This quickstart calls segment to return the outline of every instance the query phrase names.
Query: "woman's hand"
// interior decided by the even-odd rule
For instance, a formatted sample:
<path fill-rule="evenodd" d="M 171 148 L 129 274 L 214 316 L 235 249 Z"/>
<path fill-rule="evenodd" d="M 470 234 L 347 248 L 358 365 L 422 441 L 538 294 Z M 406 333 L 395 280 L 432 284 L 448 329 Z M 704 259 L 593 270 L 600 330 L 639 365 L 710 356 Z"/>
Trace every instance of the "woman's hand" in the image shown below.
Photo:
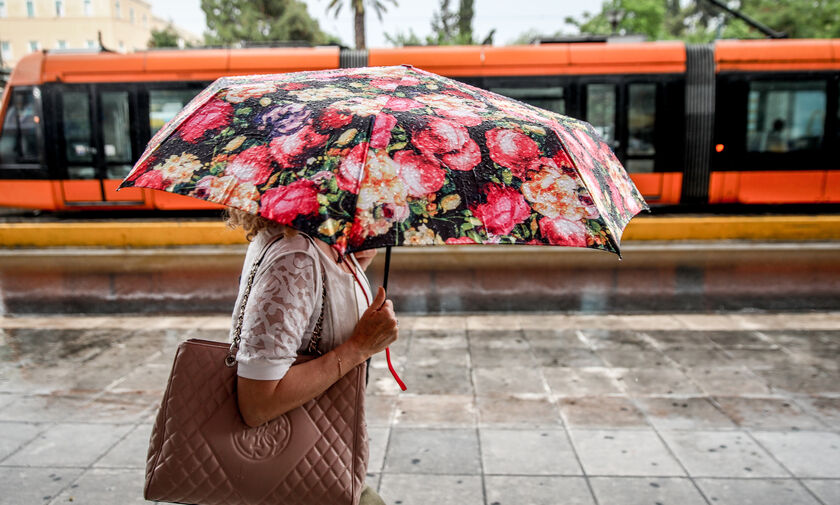
<path fill-rule="evenodd" d="M 355 354 L 353 361 L 359 363 L 371 356 L 385 349 L 398 338 L 398 324 L 391 301 L 386 299 L 386 293 L 383 287 L 379 287 L 375 299 L 361 317 L 348 341 L 343 346 L 348 346 L 349 352 Z"/>

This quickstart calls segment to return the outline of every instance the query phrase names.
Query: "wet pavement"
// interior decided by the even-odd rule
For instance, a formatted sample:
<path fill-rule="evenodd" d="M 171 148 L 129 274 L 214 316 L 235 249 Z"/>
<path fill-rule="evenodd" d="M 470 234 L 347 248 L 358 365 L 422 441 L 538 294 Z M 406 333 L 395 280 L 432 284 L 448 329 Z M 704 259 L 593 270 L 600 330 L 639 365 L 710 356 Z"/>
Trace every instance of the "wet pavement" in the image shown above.
<path fill-rule="evenodd" d="M 678 313 L 586 315 L 566 313 L 401 316 L 402 337 L 391 350 L 409 391 L 400 393 L 380 356 L 374 360 L 367 400 L 371 455 L 368 480 L 389 504 L 536 505 L 656 505 L 835 505 L 840 499 L 840 311 L 766 312 L 758 313 Z M 229 319 L 226 315 L 190 316 L 31 316 L 0 317 L 0 504 L 144 504 L 141 494 L 149 433 L 177 344 L 190 336 L 225 340 Z"/>

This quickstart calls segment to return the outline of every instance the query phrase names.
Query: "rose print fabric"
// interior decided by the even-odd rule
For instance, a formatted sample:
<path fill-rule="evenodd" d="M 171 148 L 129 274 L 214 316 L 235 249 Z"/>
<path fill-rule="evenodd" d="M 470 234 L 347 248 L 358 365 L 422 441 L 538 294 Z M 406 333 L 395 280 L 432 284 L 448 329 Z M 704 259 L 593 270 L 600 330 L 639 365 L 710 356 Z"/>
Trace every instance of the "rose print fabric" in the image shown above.
<path fill-rule="evenodd" d="M 333 245 L 341 253 L 393 245 L 474 244 L 541 244 L 595 248 L 618 253 L 621 233 L 631 218 L 647 206 L 611 150 L 589 124 L 408 66 L 359 68 L 284 74 L 220 78 L 205 90 L 156 135 L 121 187 L 146 187 L 192 196 L 254 213 L 305 232 Z"/>

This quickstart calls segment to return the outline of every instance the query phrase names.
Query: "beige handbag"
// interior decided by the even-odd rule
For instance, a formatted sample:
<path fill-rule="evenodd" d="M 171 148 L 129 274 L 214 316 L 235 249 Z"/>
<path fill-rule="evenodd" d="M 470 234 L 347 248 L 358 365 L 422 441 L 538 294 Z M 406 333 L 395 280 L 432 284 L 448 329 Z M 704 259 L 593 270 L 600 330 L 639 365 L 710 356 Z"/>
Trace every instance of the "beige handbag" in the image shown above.
<path fill-rule="evenodd" d="M 147 460 L 144 496 L 147 500 L 206 505 L 357 505 L 364 484 L 368 454 L 364 412 L 365 364 L 358 365 L 320 396 L 268 423 L 252 429 L 244 423 L 238 410 L 236 388 L 236 352 L 238 348 L 244 310 L 257 269 L 272 242 L 264 248 L 251 270 L 241 305 L 233 344 L 192 339 L 182 343 L 178 348 L 164 397 L 152 432 Z M 317 347 L 326 301 L 326 284 L 323 284 L 321 314 L 312 339 Z M 316 357 L 300 355 L 294 365 Z"/>

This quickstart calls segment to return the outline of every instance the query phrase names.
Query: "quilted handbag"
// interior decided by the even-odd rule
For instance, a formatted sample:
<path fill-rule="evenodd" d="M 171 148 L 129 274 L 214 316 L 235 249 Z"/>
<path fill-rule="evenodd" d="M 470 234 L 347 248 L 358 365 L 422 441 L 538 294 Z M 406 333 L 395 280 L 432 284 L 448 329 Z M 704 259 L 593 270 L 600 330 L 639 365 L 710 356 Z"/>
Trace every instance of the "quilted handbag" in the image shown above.
<path fill-rule="evenodd" d="M 147 500 L 204 505 L 354 505 L 358 503 L 363 486 L 367 466 L 368 448 L 364 417 L 365 363 L 357 366 L 319 396 L 262 426 L 251 428 L 244 423 L 238 410 L 236 390 L 237 379 L 235 354 L 238 347 L 244 309 L 257 269 L 270 245 L 268 243 L 252 267 L 241 305 L 233 344 L 194 339 L 183 342 L 178 348 L 163 400 L 152 432 L 147 460 L 144 496 Z M 326 299 L 326 287 L 324 283 L 321 314 L 312 339 L 317 347 Z M 293 366 L 315 357 L 302 355 Z"/>

